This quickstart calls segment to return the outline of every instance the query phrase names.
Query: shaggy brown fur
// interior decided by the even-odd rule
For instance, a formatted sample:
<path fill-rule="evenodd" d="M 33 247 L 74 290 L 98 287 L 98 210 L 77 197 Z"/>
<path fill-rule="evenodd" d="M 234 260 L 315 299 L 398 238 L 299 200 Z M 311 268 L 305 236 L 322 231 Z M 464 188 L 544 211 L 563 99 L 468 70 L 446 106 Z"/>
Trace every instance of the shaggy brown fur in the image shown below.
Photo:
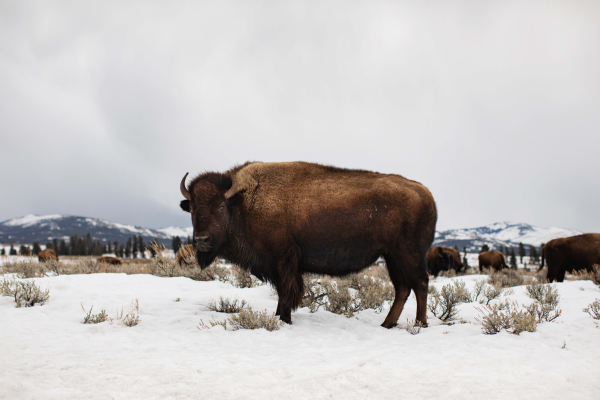
<path fill-rule="evenodd" d="M 565 272 L 570 272 L 582 270 L 592 271 L 593 264 L 600 264 L 600 234 L 590 233 L 570 237 L 555 239 L 546 243 L 542 250 L 542 260 L 541 265 L 538 271 L 543 268 L 546 260 L 548 265 L 548 271 L 547 278 L 549 282 L 564 282 Z"/>
<path fill-rule="evenodd" d="M 45 249 L 38 254 L 38 258 L 39 262 L 46 262 L 52 260 L 58 261 L 58 256 L 54 250 L 50 249 Z"/>
<path fill-rule="evenodd" d="M 121 265 L 122 263 L 121 259 L 115 257 L 105 256 L 101 256 L 103 257 L 98 257 L 96 261 L 98 263 L 103 263 L 115 265 Z"/>
<path fill-rule="evenodd" d="M 492 268 L 497 271 L 501 271 L 504 268 L 508 268 L 503 254 L 499 251 L 493 251 L 489 251 L 480 253 L 478 257 L 479 262 L 479 266 L 480 272 L 483 272 L 483 268 Z"/>
<path fill-rule="evenodd" d="M 428 277 L 425 257 L 434 237 L 437 214 L 434 198 L 425 186 L 397 175 L 337 168 L 304 162 L 274 163 L 262 163 L 256 162 L 234 168 L 230 174 L 207 172 L 195 178 L 187 190 L 183 184 L 180 190 L 188 200 L 181 201 L 181 208 L 191 213 L 195 239 L 198 243 L 196 257 L 202 269 L 220 255 L 250 272 L 261 280 L 271 282 L 279 295 L 277 313 L 284 322 L 291 323 L 291 311 L 300 305 L 304 292 L 302 273 L 312 273 L 341 276 L 364 269 L 383 256 L 396 291 L 396 296 L 389 313 L 382 326 L 389 328 L 395 325 L 411 289 L 415 291 L 417 302 L 417 320 L 426 325 Z"/>
<path fill-rule="evenodd" d="M 464 267 L 460 259 L 460 255 L 455 248 L 434 246 L 429 249 L 427 253 L 427 264 L 429 273 L 437 277 L 440 272 L 453 269 L 457 272 L 461 272 Z"/>
<path fill-rule="evenodd" d="M 176 257 L 176 261 L 180 267 L 187 266 L 189 266 L 186 260 L 195 255 L 196 251 L 194 246 L 190 244 L 180 247 L 180 248 L 177 253 Z"/>

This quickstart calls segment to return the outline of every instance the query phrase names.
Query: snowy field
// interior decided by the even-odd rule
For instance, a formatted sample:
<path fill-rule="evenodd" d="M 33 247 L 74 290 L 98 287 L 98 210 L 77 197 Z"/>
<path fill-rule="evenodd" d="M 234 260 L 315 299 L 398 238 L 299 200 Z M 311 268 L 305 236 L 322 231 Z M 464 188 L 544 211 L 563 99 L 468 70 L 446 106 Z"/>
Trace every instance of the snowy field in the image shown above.
<path fill-rule="evenodd" d="M 444 325 L 430 314 L 430 327 L 413 336 L 403 329 L 416 312 L 416 300 L 411 296 L 399 321 L 400 327 L 388 330 L 379 327 L 387 312 L 362 311 L 351 319 L 320 310 L 312 315 L 305 307 L 292 315 L 294 324 L 277 331 L 227 331 L 220 327 L 202 330 L 197 328 L 200 321 L 223 320 L 227 315 L 208 311 L 206 305 L 220 296 L 247 300 L 254 309 L 276 310 L 277 298 L 268 285 L 243 290 L 219 281 L 199 282 L 184 278 L 166 278 L 148 275 L 92 274 L 36 278 L 40 286 L 50 289 L 50 299 L 45 305 L 18 309 L 10 297 L 0 297 L 0 399 L 395 399 L 495 399 L 518 398 L 553 399 L 597 399 L 600 382 L 600 330 L 597 323 L 581 309 L 600 296 L 600 289 L 589 281 L 568 281 L 557 285 L 561 295 L 562 316 L 557 321 L 541 323 L 535 333 L 484 335 L 477 320 L 477 303 L 459 305 L 460 317 L 468 323 Z M 126 310 L 132 299 L 139 299 L 141 323 L 133 328 L 116 321 L 92 325 L 81 324 L 85 315 L 80 304 L 97 312 L 104 308 L 113 319 L 117 310 Z M 439 288 L 451 280 L 464 280 L 471 289 L 482 274 L 452 278 L 439 278 L 431 283 Z M 514 294 L 506 297 L 528 305 L 531 301 L 523 287 L 514 287 Z"/>

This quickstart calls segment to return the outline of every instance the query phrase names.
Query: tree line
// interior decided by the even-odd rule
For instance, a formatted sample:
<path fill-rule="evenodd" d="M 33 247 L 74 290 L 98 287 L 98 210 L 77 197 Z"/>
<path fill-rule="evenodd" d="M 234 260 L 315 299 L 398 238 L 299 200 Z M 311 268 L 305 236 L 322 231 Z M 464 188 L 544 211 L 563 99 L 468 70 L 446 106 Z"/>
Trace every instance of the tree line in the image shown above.
<path fill-rule="evenodd" d="M 154 250 L 148 245 L 147 247 L 142 236 L 132 236 L 127 239 L 126 243 L 122 244 L 117 241 L 111 242 L 94 241 L 91 235 L 88 233 L 84 236 L 72 235 L 68 241 L 55 239 L 46 243 L 46 248 L 54 250 L 59 256 L 63 255 L 86 256 L 98 256 L 114 253 L 117 257 L 124 258 L 146 258 L 145 250 L 150 251 L 151 255 L 154 256 Z M 36 241 L 30 247 L 26 245 L 21 245 L 18 250 L 11 244 L 8 255 L 38 255 L 42 249 L 40 243 Z M 179 236 L 172 237 L 172 248 L 175 253 L 184 245 L 193 244 L 190 236 L 186 237 L 185 244 Z M 6 255 L 6 251 L 3 246 L 0 251 L 0 255 Z"/>

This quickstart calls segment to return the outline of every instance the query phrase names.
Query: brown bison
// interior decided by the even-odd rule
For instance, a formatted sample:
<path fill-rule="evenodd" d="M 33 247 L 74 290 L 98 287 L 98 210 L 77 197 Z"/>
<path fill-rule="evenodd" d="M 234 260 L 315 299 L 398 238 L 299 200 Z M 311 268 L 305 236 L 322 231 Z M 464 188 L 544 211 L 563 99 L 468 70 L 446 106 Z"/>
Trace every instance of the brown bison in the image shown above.
<path fill-rule="evenodd" d="M 551 240 L 542 248 L 542 261 L 538 272 L 543 268 L 546 260 L 548 267 L 547 278 L 549 282 L 564 282 L 565 272 L 571 272 L 581 270 L 592 271 L 594 264 L 600 264 L 600 234 L 591 233 Z"/>
<path fill-rule="evenodd" d="M 434 246 L 429 249 L 427 253 L 427 262 L 429 273 L 437 277 L 440 272 L 453 269 L 457 272 L 463 271 L 464 267 L 461 261 L 459 252 L 454 248 Z"/>
<path fill-rule="evenodd" d="M 181 247 L 179 249 L 176 256 L 176 261 L 179 266 L 192 266 L 195 262 L 194 257 L 195 259 L 195 249 L 193 245 L 189 244 Z"/>
<path fill-rule="evenodd" d="M 425 186 L 397 175 L 345 169 L 304 162 L 266 163 L 255 162 L 236 167 L 226 173 L 206 172 L 194 178 L 187 189 L 185 182 L 188 173 L 182 179 L 180 189 L 185 199 L 180 204 L 182 209 L 191 213 L 196 247 L 196 258 L 201 269 L 207 267 L 217 256 L 221 256 L 275 286 L 279 299 L 276 314 L 287 323 L 291 323 L 291 312 L 301 304 L 304 292 L 302 273 L 313 273 L 340 276 L 359 271 L 373 264 L 382 255 L 397 295 L 382 326 L 389 328 L 394 327 L 412 288 L 417 298 L 416 320 L 426 325 L 428 277 L 426 265 L 426 253 L 434 238 L 437 213 L 433 197 Z"/>
<path fill-rule="evenodd" d="M 38 258 L 39 262 L 46 262 L 52 260 L 58 261 L 58 257 L 55 251 L 51 249 L 46 249 L 40 252 L 39 251 Z"/>
<path fill-rule="evenodd" d="M 481 273 L 484 268 L 492 268 L 497 271 L 501 271 L 504 268 L 508 268 L 503 254 L 499 251 L 493 251 L 488 251 L 480 253 L 478 257 L 479 263 L 479 268 Z"/>
<path fill-rule="evenodd" d="M 122 260 L 120 258 L 108 256 L 101 256 L 103 257 L 98 257 L 96 260 L 97 263 L 103 263 L 115 265 L 120 265 L 122 264 Z"/>

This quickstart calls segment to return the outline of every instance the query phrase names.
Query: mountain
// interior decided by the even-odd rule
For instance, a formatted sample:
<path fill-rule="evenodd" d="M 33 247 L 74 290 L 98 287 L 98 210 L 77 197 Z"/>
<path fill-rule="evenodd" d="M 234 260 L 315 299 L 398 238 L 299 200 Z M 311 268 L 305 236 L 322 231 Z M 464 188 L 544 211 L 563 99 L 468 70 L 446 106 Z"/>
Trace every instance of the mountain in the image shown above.
<path fill-rule="evenodd" d="M 142 235 L 146 242 L 156 239 L 170 248 L 172 237 L 177 236 L 184 238 L 192 235 L 192 227 L 171 227 L 155 229 L 117 223 L 101 219 L 76 216 L 71 216 L 54 214 L 41 216 L 32 215 L 16 218 L 0 223 L 0 243 L 7 244 L 30 244 L 37 240 L 41 245 L 54 238 L 68 240 L 71 235 L 85 236 L 89 232 L 95 240 L 125 243 L 129 237 Z M 555 238 L 577 235 L 582 232 L 574 230 L 555 227 L 541 228 L 523 223 L 500 222 L 476 228 L 446 230 L 436 233 L 434 244 L 451 247 L 457 246 L 461 252 L 465 246 L 469 252 L 479 252 L 483 244 L 487 244 L 491 249 L 498 249 L 501 245 L 505 247 L 517 247 L 519 242 L 538 247 L 543 243 Z"/>
<path fill-rule="evenodd" d="M 434 241 L 434 245 L 450 247 L 456 246 L 462 251 L 465 246 L 469 252 L 479 252 L 483 244 L 487 244 L 492 249 L 498 250 L 501 245 L 505 247 L 517 247 L 519 242 L 525 245 L 531 245 L 539 247 L 541 243 L 545 243 L 552 239 L 582 234 L 576 230 L 556 227 L 542 228 L 523 223 L 500 222 L 476 228 L 458 229 L 448 230 L 436 233 Z"/>
<path fill-rule="evenodd" d="M 155 239 L 170 248 L 173 236 L 187 237 L 192 234 L 192 228 L 170 227 L 159 229 L 154 229 L 137 226 L 122 224 L 101 219 L 76 216 L 54 214 L 45 216 L 29 215 L 9 220 L 0 223 L 0 243 L 9 244 L 30 244 L 37 241 L 43 244 L 55 238 L 68 240 L 71 235 L 85 236 L 89 232 L 94 240 L 117 242 L 124 244 L 132 235 L 143 236 L 145 242 Z"/>

